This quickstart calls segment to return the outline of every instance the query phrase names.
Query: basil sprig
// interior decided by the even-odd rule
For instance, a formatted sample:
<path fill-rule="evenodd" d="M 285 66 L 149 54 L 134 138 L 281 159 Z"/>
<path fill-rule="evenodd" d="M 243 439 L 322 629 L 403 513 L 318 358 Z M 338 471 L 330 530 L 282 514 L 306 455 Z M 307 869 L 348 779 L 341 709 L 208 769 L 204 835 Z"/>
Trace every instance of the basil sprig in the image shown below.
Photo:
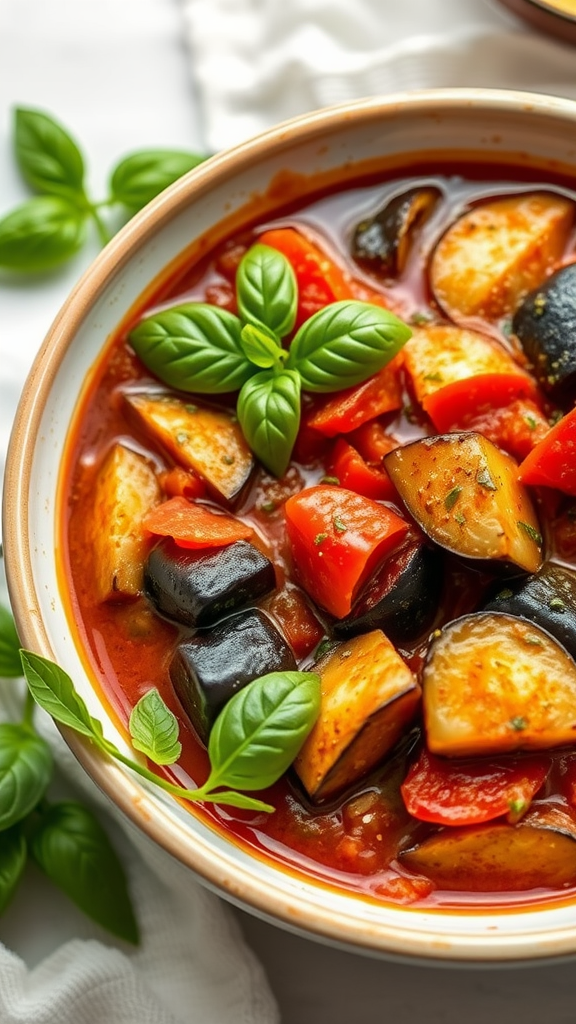
<path fill-rule="evenodd" d="M 53 663 L 30 651 L 21 651 L 22 663 L 30 692 L 35 701 L 58 721 L 89 737 L 98 748 L 124 764 L 137 774 L 173 795 L 191 802 L 212 802 L 268 813 L 275 811 L 272 806 L 241 791 L 267 788 L 281 776 L 295 757 L 318 716 L 320 705 L 320 677 L 314 673 L 296 671 L 271 673 L 253 680 L 229 700 L 217 718 L 210 735 L 208 750 L 211 769 L 207 781 L 197 789 L 188 789 L 158 776 L 145 765 L 130 758 L 104 737 L 101 723 L 92 717 L 66 672 Z M 157 764 L 174 764 L 181 755 L 177 721 L 156 690 L 150 690 L 138 703 L 132 713 L 129 724 L 133 745 Z"/>
<path fill-rule="evenodd" d="M 90 221 L 94 222 L 102 244 L 110 240 L 114 225 L 106 214 L 111 208 L 120 207 L 130 216 L 184 174 L 199 164 L 205 157 L 181 151 L 157 149 L 133 153 L 120 161 L 111 173 L 108 197 L 96 202 L 87 194 L 85 160 L 78 144 L 66 128 L 45 112 L 24 108 L 14 110 L 14 151 L 17 164 L 24 181 L 37 195 L 0 218 L 0 267 L 20 272 L 46 272 L 71 259 L 86 241 Z"/>
<path fill-rule="evenodd" d="M 331 303 L 304 322 L 287 348 L 281 343 L 294 328 L 298 302 L 298 287 L 292 266 L 282 253 L 258 242 L 247 251 L 239 265 L 236 282 L 238 317 L 221 308 L 203 303 L 176 306 L 143 319 L 130 333 L 129 340 L 145 366 L 165 383 L 184 392 L 217 394 L 240 389 L 237 405 L 238 419 L 247 442 L 267 469 L 281 477 L 288 465 L 299 427 L 301 412 L 301 391 L 332 392 L 361 383 L 388 364 L 412 334 L 410 328 L 392 313 L 374 304 L 352 300 Z"/>
<path fill-rule="evenodd" d="M 28 693 L 21 722 L 4 722 L 0 724 L 0 914 L 6 909 L 17 890 L 28 858 L 32 857 L 51 879 L 90 916 L 105 928 L 129 942 L 138 942 L 138 931 L 122 867 L 105 833 L 88 807 L 67 802 L 50 802 L 47 795 L 52 776 L 53 762 L 50 747 L 33 726 L 34 701 Z M 69 692 L 63 693 L 57 668 L 48 662 L 44 665 L 45 680 L 38 678 L 35 683 L 44 692 L 44 704 L 57 710 L 62 720 L 77 724 L 86 735 L 102 735 L 102 728 L 89 714 L 83 702 Z M 19 641 L 12 616 L 5 608 L 0 607 L 0 676 L 16 678 L 22 675 Z"/>

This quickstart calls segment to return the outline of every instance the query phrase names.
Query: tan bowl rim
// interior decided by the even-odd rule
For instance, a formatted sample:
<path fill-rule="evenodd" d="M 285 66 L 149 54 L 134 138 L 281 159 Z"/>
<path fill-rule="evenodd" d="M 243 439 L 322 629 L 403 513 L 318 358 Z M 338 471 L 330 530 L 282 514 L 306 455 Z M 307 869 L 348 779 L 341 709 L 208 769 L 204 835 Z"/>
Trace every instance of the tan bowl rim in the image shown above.
<path fill-rule="evenodd" d="M 300 140 L 320 139 L 339 124 L 373 122 L 411 112 L 437 117 L 461 109 L 477 107 L 485 110 L 553 114 L 570 123 L 572 131 L 576 120 L 576 103 L 554 97 L 506 90 L 468 89 L 436 89 L 362 99 L 312 112 L 282 123 L 232 149 L 212 157 L 163 193 L 123 228 L 104 249 L 81 278 L 53 322 L 30 371 L 15 419 L 7 457 L 3 503 L 3 535 L 9 593 L 22 644 L 50 659 L 55 657 L 38 610 L 27 531 L 21 527 L 28 522 L 28 499 L 33 451 L 41 416 L 62 355 L 93 304 L 117 270 L 129 260 L 133 248 L 148 240 L 185 207 L 192 192 L 196 198 L 211 189 L 213 180 L 225 181 L 233 178 L 237 170 L 273 151 L 277 155 L 289 150 L 295 132 Z M 400 907 L 406 925 L 390 926 L 350 919 L 346 914 L 287 896 L 225 855 L 215 860 L 210 844 L 193 836 L 175 818 L 164 816 L 147 789 L 112 760 L 98 752 L 80 735 L 62 726 L 61 733 L 88 774 L 137 827 L 190 869 L 210 888 L 240 906 L 289 929 L 351 949 L 403 959 L 493 963 L 561 959 L 576 952 L 576 927 L 558 927 L 548 932 L 537 931 L 511 935 L 493 934 L 486 936 L 453 934 L 445 927 L 450 915 L 437 913 L 438 928 L 424 935 L 413 923 L 420 912 Z"/>

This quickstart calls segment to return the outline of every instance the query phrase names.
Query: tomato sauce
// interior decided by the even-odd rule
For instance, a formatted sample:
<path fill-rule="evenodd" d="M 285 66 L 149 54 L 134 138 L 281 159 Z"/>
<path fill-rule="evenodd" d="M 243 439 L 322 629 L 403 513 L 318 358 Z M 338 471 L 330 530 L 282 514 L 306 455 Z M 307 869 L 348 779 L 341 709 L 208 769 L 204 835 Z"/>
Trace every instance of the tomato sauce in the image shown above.
<path fill-rule="evenodd" d="M 154 299 L 154 309 L 185 301 L 206 301 L 236 312 L 234 278 L 241 256 L 263 231 L 289 226 L 312 238 L 335 264 L 354 297 L 383 304 L 414 325 L 443 319 L 431 289 L 427 265 L 438 239 L 465 210 L 486 200 L 544 188 L 576 200 L 565 182 L 531 183 L 525 170 L 519 184 L 508 170 L 464 167 L 424 175 L 414 168 L 402 179 L 373 182 L 317 198 L 302 208 L 282 210 L 276 218 L 230 239 L 196 265 L 182 268 Z M 209 762 L 174 694 L 167 669 L 182 629 L 160 617 L 144 595 L 125 601 L 100 601 L 95 597 L 86 524 L 93 520 L 92 499 L 95 479 L 105 454 L 117 440 L 146 457 L 162 479 L 174 469 L 174 463 L 127 411 L 125 394 L 159 385 L 134 355 L 122 328 L 109 347 L 79 412 L 67 448 L 62 524 L 62 561 L 75 629 L 95 677 L 120 725 L 126 729 L 131 707 L 154 685 L 180 722 L 183 753 L 176 769 L 157 769 L 183 784 L 203 784 L 209 772 Z M 277 811 L 269 816 L 210 804 L 190 810 L 257 853 L 326 883 L 375 900 L 433 906 L 519 904 L 540 899 L 563 898 L 576 892 L 576 883 L 553 891 L 544 886 L 518 893 L 467 892 L 447 892 L 424 875 L 404 868 L 398 860 L 398 851 L 420 841 L 436 827 L 410 817 L 399 790 L 422 740 L 418 719 L 379 769 L 327 806 L 313 807 L 292 771 L 265 794 Z M 283 508 L 288 498 L 332 475 L 334 440 L 306 425 L 318 409 L 319 399 L 307 396 L 304 403 L 303 424 L 288 471 L 278 480 L 260 467 L 233 512 L 256 530 L 255 542 L 275 563 L 277 590 L 259 602 L 285 634 L 301 666 L 310 667 L 318 643 L 332 636 L 333 618 L 316 606 L 297 581 L 287 541 Z M 433 214 L 419 229 L 400 275 L 379 277 L 352 260 L 350 241 L 355 226 L 397 193 L 416 187 L 433 187 L 441 195 Z M 559 562 L 576 566 L 576 502 L 554 491 L 538 497 L 548 548 Z M 448 582 L 433 627 L 477 608 L 479 595 L 494 578 L 448 558 Z M 402 408 L 377 415 L 379 427 L 401 444 L 435 432 L 415 399 L 409 379 L 403 378 Z M 575 809 L 576 751 L 564 748 L 550 753 L 552 768 L 538 800 Z M 523 410 L 526 429 L 499 424 L 499 411 L 484 412 L 480 429 L 498 443 L 506 432 L 519 435 L 519 461 L 528 444 L 525 434 L 531 430 L 530 409 Z M 399 651 L 415 673 L 419 673 L 428 649 L 428 633 Z M 519 356 L 509 339 L 509 315 L 483 322 L 481 331 L 498 340 Z M 539 413 L 544 431 L 553 405 L 545 399 Z M 566 256 L 574 251 L 573 234 L 566 246 Z M 306 298 L 313 312 L 314 288 Z"/>

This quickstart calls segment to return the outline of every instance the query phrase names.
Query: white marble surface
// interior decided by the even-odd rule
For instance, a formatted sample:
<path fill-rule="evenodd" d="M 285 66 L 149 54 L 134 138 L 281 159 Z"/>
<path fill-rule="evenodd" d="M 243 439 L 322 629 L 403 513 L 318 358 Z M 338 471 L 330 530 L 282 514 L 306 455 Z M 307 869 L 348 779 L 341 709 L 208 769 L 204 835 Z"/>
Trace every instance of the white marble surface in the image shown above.
<path fill-rule="evenodd" d="M 27 197 L 10 159 L 10 106 L 17 104 L 41 107 L 56 114 L 79 138 L 88 156 L 94 190 L 102 192 L 109 167 L 129 149 L 158 145 L 202 149 L 206 136 L 183 39 L 182 9 L 175 0 L 0 0 L 0 213 Z M 519 1019 L 524 1024 L 571 1024 L 574 1020 L 574 963 L 525 969 L 481 970 L 423 967 L 390 963 L 336 950 L 284 932 L 238 911 L 245 934 L 265 966 L 285 1024 L 364 1024 L 378 1020 L 412 1024 L 425 1020 L 430 1024 L 479 1024 Z M 77 277 L 98 249 L 95 238 L 69 268 L 49 278 L 0 286 L 0 452 L 4 451 L 8 426 L 21 382 L 45 331 Z M 32 869 L 26 877 L 26 887 L 0 923 L 0 940 L 33 965 L 69 936 L 90 936 L 92 926 Z"/>

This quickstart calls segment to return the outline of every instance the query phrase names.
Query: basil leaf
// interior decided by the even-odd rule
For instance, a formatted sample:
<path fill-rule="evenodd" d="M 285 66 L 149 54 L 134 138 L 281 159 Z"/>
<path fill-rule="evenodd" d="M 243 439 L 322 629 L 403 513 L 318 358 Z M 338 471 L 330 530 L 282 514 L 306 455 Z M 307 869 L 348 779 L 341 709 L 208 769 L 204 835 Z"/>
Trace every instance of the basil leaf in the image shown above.
<path fill-rule="evenodd" d="M 37 191 L 66 198 L 80 203 L 83 207 L 87 203 L 84 189 L 84 163 L 82 155 L 76 143 L 67 131 L 51 117 L 37 110 L 19 108 L 15 109 L 15 153 L 20 170 L 27 183 Z"/>
<path fill-rule="evenodd" d="M 288 353 L 281 346 L 278 339 L 272 336 L 260 327 L 247 323 L 241 330 L 241 345 L 244 353 L 251 363 L 263 369 L 269 369 L 275 366 L 281 366 Z"/>
<path fill-rule="evenodd" d="M 79 210 L 64 199 L 56 196 L 41 196 L 30 200 L 15 209 L 0 220 L 0 266 L 13 270 L 35 272 L 48 270 L 68 260 L 81 248 L 86 236 L 87 214 Z"/>
<path fill-rule="evenodd" d="M 152 688 L 137 703 L 132 710 L 129 721 L 129 728 L 133 747 L 142 752 L 157 765 L 171 764 L 178 760 L 183 746 L 178 740 L 179 730 L 177 719 L 165 703 L 157 688 Z"/>
<path fill-rule="evenodd" d="M 27 726 L 3 722 L 0 726 L 0 831 L 7 829 L 30 813 L 42 798 L 50 781 L 52 770 L 52 756 L 48 744 Z"/>
<path fill-rule="evenodd" d="M 27 860 L 27 847 L 25 839 L 19 828 L 13 828 L 2 833 L 0 845 L 0 915 L 4 912 L 12 897 L 22 876 Z"/>
<path fill-rule="evenodd" d="M 209 790 L 221 786 L 244 790 L 264 789 L 273 784 L 289 767 L 311 729 L 318 714 L 320 706 L 320 677 L 314 673 L 302 672 L 274 672 L 254 680 L 231 698 L 219 714 L 210 733 L 208 750 L 211 766 L 211 774 L 203 789 Z"/>
<path fill-rule="evenodd" d="M 110 932 L 131 943 L 138 944 L 138 929 L 128 892 L 124 872 L 116 854 L 103 828 L 86 806 L 70 801 L 50 806 L 41 816 L 30 838 L 30 851 L 37 864 L 85 913 Z"/>
<path fill-rule="evenodd" d="M 20 644 L 13 617 L 7 609 L 0 605 L 0 678 L 17 678 L 22 676 L 22 666 L 19 652 Z"/>
<path fill-rule="evenodd" d="M 410 328 L 390 312 L 369 303 L 354 301 L 340 301 L 327 306 L 312 316 L 301 326 L 292 342 L 287 366 L 300 374 L 304 391 L 330 392 L 360 383 L 384 367 L 402 347 L 412 334 Z"/>
<path fill-rule="evenodd" d="M 286 470 L 298 431 L 300 420 L 300 380 L 298 374 L 287 370 L 279 372 L 265 371 L 256 374 L 245 384 L 240 392 L 237 405 L 238 419 L 248 445 L 268 470 L 280 477 Z"/>
<path fill-rule="evenodd" d="M 205 303 L 190 303 L 162 311 L 140 322 L 129 334 L 129 339 L 135 351 L 146 367 L 167 384 L 187 392 L 218 394 L 238 390 L 253 373 L 254 368 L 242 351 L 240 319 L 225 310 Z"/>
<path fill-rule="evenodd" d="M 255 244 L 246 252 L 239 265 L 236 280 L 238 307 L 241 315 L 247 322 L 266 327 L 282 338 L 291 331 L 294 325 L 297 308 L 297 284 L 292 266 L 283 254 L 268 245 Z"/>
<path fill-rule="evenodd" d="M 113 171 L 110 182 L 111 198 L 135 211 L 140 209 L 166 188 L 187 172 L 202 162 L 205 157 L 187 152 L 157 149 L 138 152 L 129 155 L 119 162 Z"/>
<path fill-rule="evenodd" d="M 67 673 L 54 663 L 32 652 L 23 650 L 21 654 L 23 670 L 31 693 L 37 704 L 56 720 L 91 738 L 101 745 L 102 735 L 102 725 L 90 715 L 82 698 L 76 693 L 72 681 Z"/>

